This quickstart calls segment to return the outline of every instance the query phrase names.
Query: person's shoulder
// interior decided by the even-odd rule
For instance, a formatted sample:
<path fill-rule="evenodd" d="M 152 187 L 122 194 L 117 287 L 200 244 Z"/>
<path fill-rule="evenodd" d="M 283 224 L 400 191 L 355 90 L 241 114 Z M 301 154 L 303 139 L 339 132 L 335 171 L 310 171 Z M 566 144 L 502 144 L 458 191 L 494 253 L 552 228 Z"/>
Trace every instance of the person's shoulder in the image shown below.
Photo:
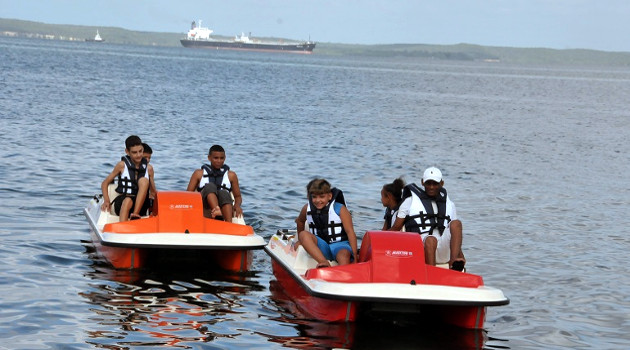
<path fill-rule="evenodd" d="M 114 167 L 114 170 L 117 170 L 122 171 L 125 167 L 126 166 L 124 161 L 122 160 L 121 160 L 117 162 Z"/>

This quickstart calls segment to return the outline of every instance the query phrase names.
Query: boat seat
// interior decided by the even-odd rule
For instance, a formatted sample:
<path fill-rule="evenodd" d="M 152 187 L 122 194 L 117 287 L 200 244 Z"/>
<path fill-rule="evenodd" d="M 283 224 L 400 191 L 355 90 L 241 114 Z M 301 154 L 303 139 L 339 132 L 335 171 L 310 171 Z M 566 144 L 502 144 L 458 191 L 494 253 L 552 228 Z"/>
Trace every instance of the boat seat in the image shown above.
<path fill-rule="evenodd" d="M 114 200 L 114 199 L 120 195 L 119 193 L 115 191 L 116 187 L 117 187 L 116 183 L 113 182 L 108 185 L 108 195 L 110 199 L 110 203 L 113 203 Z M 112 204 L 110 207 L 109 217 L 107 219 L 107 223 L 116 222 L 120 221 L 119 220 L 119 216 L 115 213 L 114 205 Z M 141 216 L 144 218 L 148 217 L 148 215 L 144 215 L 146 216 Z"/>
<path fill-rule="evenodd" d="M 120 195 L 119 193 L 115 191 L 115 190 L 117 186 L 115 183 L 110 183 L 108 186 L 108 194 L 110 201 L 110 203 L 114 201 L 114 199 Z M 118 217 L 115 213 L 114 207 L 115 206 L 111 205 L 110 210 L 110 214 L 115 216 Z"/>
<path fill-rule="evenodd" d="M 296 256 L 294 266 L 295 270 L 301 270 L 305 271 L 309 269 L 317 268 L 317 261 L 310 256 L 303 247 L 302 245 L 299 245 L 296 251 Z M 339 264 L 335 261 L 330 261 L 329 259 L 330 266 L 336 266 Z"/>

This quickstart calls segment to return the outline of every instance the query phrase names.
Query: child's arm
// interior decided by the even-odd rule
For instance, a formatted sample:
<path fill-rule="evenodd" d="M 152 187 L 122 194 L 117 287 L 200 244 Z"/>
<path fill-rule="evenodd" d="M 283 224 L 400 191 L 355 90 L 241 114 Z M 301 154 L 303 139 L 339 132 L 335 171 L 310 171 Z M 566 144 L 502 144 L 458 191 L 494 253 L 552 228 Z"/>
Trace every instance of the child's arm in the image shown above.
<path fill-rule="evenodd" d="M 239 185 L 238 178 L 235 172 L 229 170 L 228 177 L 231 184 L 231 188 L 232 194 L 234 198 L 233 211 L 233 216 L 237 217 L 241 216 L 243 212 L 241 206 L 242 202 L 242 198 Z"/>
<path fill-rule="evenodd" d="M 358 262 L 357 247 L 357 238 L 353 228 L 352 218 L 350 213 L 345 205 L 341 207 L 339 216 L 340 216 L 344 229 L 348 237 L 348 240 L 351 247 L 354 258 L 354 262 Z"/>
<path fill-rule="evenodd" d="M 120 160 L 115 166 L 112 171 L 105 179 L 102 183 L 101 187 L 103 199 L 103 203 L 101 209 L 106 212 L 109 212 L 110 208 L 110 203 L 111 201 L 109 197 L 108 188 L 109 184 L 115 179 L 115 177 L 122 173 L 124 169 L 124 162 Z"/>
<path fill-rule="evenodd" d="M 203 170 L 201 169 L 197 169 L 192 174 L 187 187 L 187 191 L 196 191 L 197 188 L 200 182 L 201 178 L 203 174 Z"/>
<path fill-rule="evenodd" d="M 298 233 L 304 231 L 306 226 L 305 224 L 306 220 L 306 213 L 307 205 L 304 205 L 295 221 L 297 225 L 297 231 Z"/>
<path fill-rule="evenodd" d="M 405 220 L 406 219 L 397 217 L 392 227 L 386 230 L 391 231 L 401 231 L 404 225 Z"/>
<path fill-rule="evenodd" d="M 150 184 L 149 198 L 155 199 L 155 196 L 157 191 L 154 179 L 154 170 L 153 166 L 149 164 L 148 167 L 149 176 Z"/>

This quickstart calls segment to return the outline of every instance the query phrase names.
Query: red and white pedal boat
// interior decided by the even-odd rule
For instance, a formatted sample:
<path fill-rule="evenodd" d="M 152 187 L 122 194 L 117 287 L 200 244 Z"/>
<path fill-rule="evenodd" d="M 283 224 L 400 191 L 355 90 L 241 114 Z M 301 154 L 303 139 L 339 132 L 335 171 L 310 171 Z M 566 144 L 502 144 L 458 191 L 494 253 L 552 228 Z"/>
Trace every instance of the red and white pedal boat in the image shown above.
<path fill-rule="evenodd" d="M 243 218 L 235 218 L 233 223 L 204 218 L 202 199 L 199 193 L 182 191 L 161 191 L 156 194 L 151 214 L 136 220 L 120 222 L 118 216 L 101 210 L 102 195 L 95 196 L 83 211 L 91 227 L 91 236 L 97 252 L 116 268 L 123 269 L 142 268 L 159 260 L 168 260 L 172 257 L 187 259 L 194 257 L 202 262 L 214 263 L 224 269 L 234 271 L 245 271 L 250 267 L 253 249 L 262 249 L 265 245 L 264 239 L 255 233 L 252 227 L 245 224 Z M 110 185 L 110 198 L 116 195 Z"/>
<path fill-rule="evenodd" d="M 421 237 L 417 233 L 369 231 L 363 236 L 358 262 L 348 265 L 316 268 L 317 263 L 297 242 L 295 231 L 282 230 L 271 237 L 264 250 L 272 257 L 273 272 L 284 291 L 303 312 L 317 319 L 328 321 L 355 321 L 363 312 L 396 313 L 419 313 L 426 322 L 440 321 L 465 328 L 483 329 L 487 306 L 508 305 L 509 300 L 501 290 L 483 285 L 482 276 L 424 264 L 424 252 Z"/>

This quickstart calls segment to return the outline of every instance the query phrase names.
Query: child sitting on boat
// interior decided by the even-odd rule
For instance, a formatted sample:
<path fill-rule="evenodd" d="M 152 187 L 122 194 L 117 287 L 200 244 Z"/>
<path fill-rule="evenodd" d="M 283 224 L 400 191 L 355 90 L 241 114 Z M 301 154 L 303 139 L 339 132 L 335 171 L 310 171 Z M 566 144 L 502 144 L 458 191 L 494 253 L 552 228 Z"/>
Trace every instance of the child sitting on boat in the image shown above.
<path fill-rule="evenodd" d="M 199 169 L 195 170 L 191 176 L 187 189 L 187 191 L 198 191 L 202 194 L 204 209 L 204 216 L 211 218 L 221 218 L 227 222 L 232 222 L 232 218 L 242 216 L 242 211 L 241 206 L 242 200 L 237 175 L 225 163 L 226 156 L 224 148 L 219 145 L 214 145 L 209 149 L 208 158 L 211 164 L 205 164 Z"/>
<path fill-rule="evenodd" d="M 396 179 L 391 183 L 386 184 L 382 187 L 381 194 L 381 202 L 386 209 L 384 217 L 383 231 L 389 230 L 392 231 L 400 231 L 401 227 L 394 229 L 393 227 L 397 217 L 398 210 L 402 201 L 402 191 L 405 186 L 405 182 L 402 177 Z M 401 222 L 400 226 L 402 226 Z"/>
<path fill-rule="evenodd" d="M 146 143 L 143 142 L 143 158 L 147 159 L 148 167 L 147 169 L 149 174 L 149 180 L 150 184 L 147 199 L 149 210 L 153 206 L 153 202 L 155 199 L 156 193 L 157 191 L 154 178 L 154 171 L 153 167 L 150 163 L 153 151 L 151 147 Z"/>
<path fill-rule="evenodd" d="M 324 179 L 315 179 L 308 184 L 307 188 L 309 203 L 303 206 L 296 220 L 299 241 L 312 258 L 318 262 L 317 267 L 326 267 L 330 266 L 329 260 L 336 260 L 341 266 L 357 260 L 357 239 L 353 227 L 351 214 L 346 207 L 342 191 L 333 187 Z M 307 221 L 310 232 L 306 228 Z"/>
<path fill-rule="evenodd" d="M 140 213 L 146 212 L 148 208 L 148 201 L 146 201 L 149 185 L 148 161 L 143 156 L 143 148 L 141 138 L 135 135 L 130 135 L 125 142 L 125 151 L 126 155 L 117 163 L 111 173 L 106 177 L 101 186 L 104 201 L 101 207 L 103 211 L 109 211 L 112 203 L 114 206 L 114 214 L 119 215 L 120 221 L 124 221 L 140 218 Z M 115 179 L 117 177 L 117 186 L 115 190 L 119 195 L 111 202 L 109 196 L 108 187 Z"/>

